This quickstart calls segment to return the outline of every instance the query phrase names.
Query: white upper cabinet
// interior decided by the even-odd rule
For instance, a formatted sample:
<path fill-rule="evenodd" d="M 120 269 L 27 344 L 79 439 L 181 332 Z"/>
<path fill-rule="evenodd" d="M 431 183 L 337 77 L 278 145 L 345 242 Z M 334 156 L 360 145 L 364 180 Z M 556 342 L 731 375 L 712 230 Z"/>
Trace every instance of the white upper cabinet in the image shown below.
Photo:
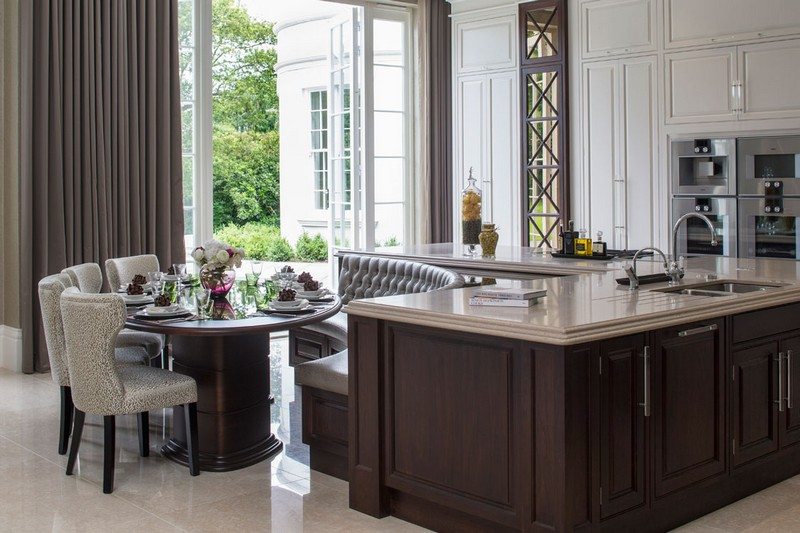
<path fill-rule="evenodd" d="M 625 54 L 654 51 L 656 47 L 656 13 L 655 0 L 593 0 L 581 4 L 582 30 L 582 56 L 587 59 Z"/>
<path fill-rule="evenodd" d="M 738 56 L 738 67 L 741 99 L 739 103 L 740 119 L 792 118 L 800 116 L 800 39 L 780 42 L 755 44 L 740 46 Z M 800 12 L 800 0 L 796 9 Z"/>
<path fill-rule="evenodd" d="M 770 38 L 800 33 L 800 6 L 798 0 L 664 0 L 665 42 L 667 48 L 692 46 Z"/>
<path fill-rule="evenodd" d="M 491 70 L 517 68 L 517 37 L 516 18 L 513 14 L 485 19 L 456 22 L 454 31 L 456 58 L 456 69 L 459 74 Z"/>
<path fill-rule="evenodd" d="M 734 85 L 736 78 L 736 47 L 721 48 L 669 54 L 665 55 L 666 83 L 665 102 L 667 124 L 729 120 L 736 120 L 735 90 Z"/>

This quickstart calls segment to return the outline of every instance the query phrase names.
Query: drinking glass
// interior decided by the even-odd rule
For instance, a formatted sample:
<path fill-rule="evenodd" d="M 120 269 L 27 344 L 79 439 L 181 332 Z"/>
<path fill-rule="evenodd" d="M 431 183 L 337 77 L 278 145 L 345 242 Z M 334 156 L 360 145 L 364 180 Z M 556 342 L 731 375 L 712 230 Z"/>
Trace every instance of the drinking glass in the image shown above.
<path fill-rule="evenodd" d="M 258 283 L 258 275 L 254 273 L 246 273 L 245 275 L 247 288 L 248 287 L 256 287 Z"/>
<path fill-rule="evenodd" d="M 161 294 L 162 285 L 161 281 L 164 274 L 159 271 L 152 271 L 147 273 L 147 278 L 151 285 L 153 295 L 155 296 Z"/>
<path fill-rule="evenodd" d="M 186 264 L 181 263 L 177 263 L 172 265 L 175 274 L 178 278 L 178 279 L 182 281 L 186 276 Z"/>
<path fill-rule="evenodd" d="M 251 269 L 251 273 L 255 275 L 257 279 L 258 278 L 259 278 L 263 270 L 263 262 L 261 261 L 255 260 L 257 261 L 251 261 L 250 265 Z"/>
<path fill-rule="evenodd" d="M 203 320 L 208 318 L 211 306 L 213 305 L 213 301 L 211 297 L 211 289 L 199 288 L 195 292 L 195 299 L 197 314 L 199 319 Z"/>

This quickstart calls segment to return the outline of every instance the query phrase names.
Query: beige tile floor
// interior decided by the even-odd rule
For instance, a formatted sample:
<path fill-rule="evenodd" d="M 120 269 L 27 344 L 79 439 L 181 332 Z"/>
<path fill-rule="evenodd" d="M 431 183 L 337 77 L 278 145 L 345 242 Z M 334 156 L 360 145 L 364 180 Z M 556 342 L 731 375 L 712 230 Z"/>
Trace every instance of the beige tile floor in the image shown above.
<path fill-rule="evenodd" d="M 339 531 L 424 531 L 394 517 L 378 520 L 348 509 L 347 483 L 308 469 L 306 449 L 300 442 L 298 414 L 292 370 L 287 365 L 286 338 L 273 341 L 271 380 L 276 402 L 273 412 L 273 429 L 288 447 L 273 460 L 231 473 L 204 473 L 192 479 L 185 468 L 161 458 L 157 451 L 168 433 L 170 418 L 164 421 L 164 413 L 151 413 L 151 457 L 139 458 L 134 417 L 122 417 L 117 426 L 116 474 L 114 495 L 102 495 L 102 430 L 100 417 L 88 416 L 75 477 L 64 476 L 65 457 L 56 454 L 58 391 L 48 375 L 19 375 L 0 370 L 0 532 L 79 531 L 83 532 L 222 531 L 328 532 Z M 681 532 L 716 533 L 724 531 L 800 531 L 800 475 L 682 527 Z"/>

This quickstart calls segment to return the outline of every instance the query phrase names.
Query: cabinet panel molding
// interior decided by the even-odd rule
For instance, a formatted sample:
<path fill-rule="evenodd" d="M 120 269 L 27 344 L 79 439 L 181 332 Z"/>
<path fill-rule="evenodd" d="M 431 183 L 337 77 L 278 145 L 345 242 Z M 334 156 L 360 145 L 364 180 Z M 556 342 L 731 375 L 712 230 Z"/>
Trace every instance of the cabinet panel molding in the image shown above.
<path fill-rule="evenodd" d="M 737 74 L 736 47 L 723 48 L 670 54 L 665 55 L 665 103 L 667 124 L 678 123 L 736 120 L 733 86 Z"/>
<path fill-rule="evenodd" d="M 665 43 L 667 48 L 702 45 L 769 38 L 800 33 L 800 11 L 795 0 L 664 0 Z"/>
<path fill-rule="evenodd" d="M 738 47 L 738 76 L 743 86 L 740 119 L 760 119 L 800 117 L 800 91 L 796 90 L 800 82 L 800 39 L 787 41 L 746 45 Z"/>
<path fill-rule="evenodd" d="M 654 0 L 595 0 L 581 4 L 581 13 L 583 26 L 582 37 L 582 54 L 584 58 L 595 58 L 607 56 L 653 51 L 656 49 L 656 12 Z"/>
<path fill-rule="evenodd" d="M 514 15 L 510 15 L 482 20 L 456 23 L 455 31 L 456 49 L 456 68 L 458 73 L 464 73 L 506 68 L 513 68 L 517 66 L 516 49 L 516 20 Z"/>

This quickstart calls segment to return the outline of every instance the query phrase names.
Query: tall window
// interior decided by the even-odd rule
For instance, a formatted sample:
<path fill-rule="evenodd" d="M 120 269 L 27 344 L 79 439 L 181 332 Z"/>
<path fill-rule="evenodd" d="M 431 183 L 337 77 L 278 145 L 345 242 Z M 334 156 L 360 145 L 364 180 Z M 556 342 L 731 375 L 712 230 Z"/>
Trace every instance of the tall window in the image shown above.
<path fill-rule="evenodd" d="M 194 141 L 196 128 L 194 118 L 196 105 L 194 76 L 195 70 L 195 55 L 194 2 L 190 0 L 181 0 L 179 4 L 180 37 L 179 41 L 181 92 L 182 140 L 182 165 L 184 218 L 185 234 L 185 247 L 190 250 L 194 244 L 194 234 L 196 207 L 194 202 L 195 168 L 195 146 Z"/>
<path fill-rule="evenodd" d="M 310 91 L 311 129 L 311 153 L 313 169 L 314 197 L 315 209 L 325 210 L 329 208 L 328 189 L 328 124 L 327 91 L 323 90 Z"/>
<path fill-rule="evenodd" d="M 536 247 L 557 247 L 557 226 L 568 218 L 567 129 L 566 73 L 565 2 L 561 0 L 538 0 L 520 5 L 522 64 L 521 78 L 523 83 L 524 109 L 523 125 L 525 138 L 523 169 L 525 197 L 524 244 Z"/>

